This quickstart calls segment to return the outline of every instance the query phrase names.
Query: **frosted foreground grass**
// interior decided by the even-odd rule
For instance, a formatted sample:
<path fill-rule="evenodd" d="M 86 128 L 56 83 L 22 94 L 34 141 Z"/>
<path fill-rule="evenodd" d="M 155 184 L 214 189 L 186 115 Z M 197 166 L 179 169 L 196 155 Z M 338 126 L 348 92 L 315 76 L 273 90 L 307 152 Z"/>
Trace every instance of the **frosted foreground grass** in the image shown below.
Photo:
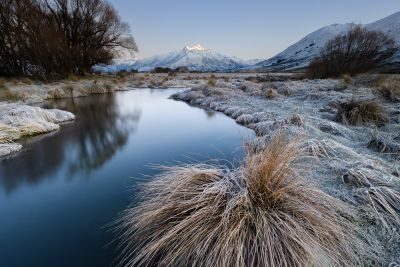
<path fill-rule="evenodd" d="M 298 157 L 299 141 L 287 143 L 282 134 L 275 138 L 261 151 L 249 153 L 240 167 L 234 171 L 207 165 L 191 165 L 165 168 L 165 172 L 144 186 L 140 202 L 137 206 L 127 209 L 117 224 L 120 231 L 120 244 L 122 251 L 120 266 L 348 266 L 361 265 L 366 256 L 374 257 L 360 237 L 360 233 L 351 222 L 353 218 L 349 209 L 343 202 L 324 193 L 305 180 L 301 175 L 294 170 L 295 162 Z"/>

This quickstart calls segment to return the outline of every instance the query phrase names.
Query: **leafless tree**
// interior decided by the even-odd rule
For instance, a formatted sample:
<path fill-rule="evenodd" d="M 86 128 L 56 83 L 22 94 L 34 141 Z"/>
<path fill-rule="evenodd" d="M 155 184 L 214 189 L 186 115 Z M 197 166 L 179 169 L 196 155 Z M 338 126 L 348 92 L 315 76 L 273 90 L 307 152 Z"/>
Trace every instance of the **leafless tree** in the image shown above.
<path fill-rule="evenodd" d="M 323 49 L 321 51 L 319 57 L 312 61 L 308 69 L 309 75 L 317 78 L 336 77 L 346 73 L 351 75 L 366 72 L 375 69 L 392 56 L 396 49 L 394 40 L 392 39 L 382 32 L 374 31 L 370 31 L 360 26 L 355 26 L 347 32 L 339 35 L 327 42 Z"/>
<path fill-rule="evenodd" d="M 54 78 L 72 73 L 81 75 L 88 71 L 93 65 L 101 63 L 109 63 L 113 57 L 116 49 L 123 47 L 130 50 L 137 51 L 137 47 L 133 38 L 130 34 L 128 25 L 122 22 L 115 9 L 106 0 L 0 0 L 0 35 L 5 37 L 0 42 L 0 75 L 35 75 L 44 78 Z"/>

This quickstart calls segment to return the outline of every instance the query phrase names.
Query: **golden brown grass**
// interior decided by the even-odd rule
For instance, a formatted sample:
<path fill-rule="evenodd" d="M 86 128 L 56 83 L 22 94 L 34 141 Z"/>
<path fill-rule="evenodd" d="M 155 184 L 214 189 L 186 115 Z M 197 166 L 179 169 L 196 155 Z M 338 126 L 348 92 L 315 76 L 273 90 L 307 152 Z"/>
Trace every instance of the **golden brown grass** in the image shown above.
<path fill-rule="evenodd" d="M 18 139 L 21 137 L 21 132 L 15 127 L 10 126 L 6 124 L 0 122 L 0 144 L 3 143 L 8 143 Z"/>
<path fill-rule="evenodd" d="M 352 80 L 352 78 L 350 74 L 345 74 L 343 75 L 342 76 L 342 80 L 344 85 L 347 86 L 351 84 Z"/>
<path fill-rule="evenodd" d="M 0 84 L 0 100 L 9 101 L 15 102 L 16 101 L 22 100 L 22 96 L 18 95 L 18 94 L 13 92 L 7 88 L 4 84 L 4 86 L 2 89 Z"/>
<path fill-rule="evenodd" d="M 278 92 L 274 89 L 270 88 L 268 90 L 267 88 L 266 94 L 266 98 L 271 99 L 273 99 L 277 97 L 278 96 L 279 96 Z"/>
<path fill-rule="evenodd" d="M 71 74 L 69 75 L 68 76 L 67 80 L 72 81 L 78 81 L 82 79 L 82 75 L 81 77 L 76 76 L 78 75 Z"/>
<path fill-rule="evenodd" d="M 66 97 L 66 90 L 65 92 L 64 88 L 56 88 L 50 91 L 49 92 L 49 98 L 52 99 L 61 99 Z"/>
<path fill-rule="evenodd" d="M 213 75 L 210 75 L 207 79 L 207 85 L 210 86 L 215 86 L 216 84 L 216 76 L 212 74 Z"/>
<path fill-rule="evenodd" d="M 357 100 L 351 99 L 351 100 L 339 104 L 338 111 L 336 115 L 336 121 L 341 122 L 345 124 L 356 125 L 363 125 L 371 123 L 380 123 L 388 121 L 384 108 L 375 100 Z"/>
<path fill-rule="evenodd" d="M 21 82 L 28 85 L 32 85 L 33 84 L 32 80 L 26 77 L 25 77 L 21 79 Z"/>
<path fill-rule="evenodd" d="M 265 149 L 254 154 L 248 154 L 241 167 L 233 171 L 205 165 L 171 167 L 144 187 L 141 204 L 128 209 L 117 223 L 121 232 L 121 244 L 122 253 L 120 266 L 238 266 L 347 266 L 362 265 L 360 258 L 367 250 L 355 233 L 354 226 L 345 218 L 350 218 L 346 205 L 324 193 L 300 177 L 293 168 L 293 163 L 298 154 L 298 142 L 286 143 L 282 134 L 265 147 Z"/>
<path fill-rule="evenodd" d="M 7 88 L 6 85 L 5 80 L 0 78 L 0 90 L 3 90 Z"/>
<path fill-rule="evenodd" d="M 70 84 L 66 84 L 63 88 L 63 90 L 68 97 L 73 97 L 74 93 L 74 87 Z"/>
<path fill-rule="evenodd" d="M 391 101 L 400 101 L 400 78 L 390 76 L 392 77 L 383 78 L 379 80 L 378 79 L 377 85 L 379 92 L 386 98 Z"/>

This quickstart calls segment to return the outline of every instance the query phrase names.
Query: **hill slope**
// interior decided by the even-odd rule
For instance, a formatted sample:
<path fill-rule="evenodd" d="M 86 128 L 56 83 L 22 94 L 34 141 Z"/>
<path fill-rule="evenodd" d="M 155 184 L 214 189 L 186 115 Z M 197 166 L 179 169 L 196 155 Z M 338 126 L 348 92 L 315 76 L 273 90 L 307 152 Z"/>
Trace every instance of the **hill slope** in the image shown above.
<path fill-rule="evenodd" d="M 260 62 L 252 67 L 255 68 L 260 68 L 272 71 L 285 71 L 299 69 L 307 67 L 311 60 L 318 55 L 321 48 L 325 45 L 327 41 L 333 38 L 337 35 L 345 32 L 356 24 L 348 23 L 346 24 L 333 24 L 319 29 L 306 36 L 296 43 L 292 45 L 282 52 L 275 56 L 267 60 Z M 381 31 L 386 33 L 396 41 L 396 45 L 400 47 L 400 11 L 394 14 L 372 23 L 363 26 L 369 30 Z M 400 51 L 391 59 L 391 63 L 399 62 L 400 57 Z"/>

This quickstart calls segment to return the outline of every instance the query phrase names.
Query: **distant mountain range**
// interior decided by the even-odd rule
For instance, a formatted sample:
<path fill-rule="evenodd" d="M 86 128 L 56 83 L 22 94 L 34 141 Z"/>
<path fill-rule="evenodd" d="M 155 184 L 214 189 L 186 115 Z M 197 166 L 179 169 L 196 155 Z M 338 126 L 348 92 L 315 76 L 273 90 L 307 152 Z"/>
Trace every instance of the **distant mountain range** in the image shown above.
<path fill-rule="evenodd" d="M 199 71 L 203 72 L 220 71 L 253 70 L 276 71 L 291 71 L 301 69 L 307 67 L 311 60 L 317 56 L 328 40 L 332 39 L 337 35 L 346 32 L 356 24 L 348 23 L 346 24 L 333 24 L 319 29 L 309 34 L 277 55 L 269 59 L 265 60 L 257 59 L 245 61 L 238 58 L 224 55 L 206 48 L 200 45 L 191 46 L 187 46 L 180 50 L 163 55 L 159 55 L 143 59 L 135 59 L 129 56 L 123 57 L 115 61 L 113 65 L 101 66 L 97 66 L 93 69 L 103 72 L 117 72 L 123 70 L 129 70 L 150 71 L 158 67 L 169 68 L 174 69 L 180 67 L 186 67 L 192 71 Z M 394 14 L 372 23 L 363 26 L 369 30 L 381 31 L 387 34 L 394 39 L 398 47 L 400 48 L 400 11 Z M 388 63 L 400 66 L 400 49 L 392 58 Z"/>
<path fill-rule="evenodd" d="M 158 67 L 169 68 L 174 69 L 180 67 L 186 67 L 192 71 L 199 71 L 203 72 L 210 71 L 226 71 L 235 70 L 247 67 L 253 64 L 234 57 L 230 57 L 216 52 L 199 45 L 187 46 L 180 50 L 163 55 L 159 55 L 148 58 L 129 61 L 117 61 L 115 65 L 101 66 L 96 66 L 95 69 L 104 72 L 116 72 L 122 70 L 131 70 L 133 69 L 141 71 L 150 71 Z"/>

